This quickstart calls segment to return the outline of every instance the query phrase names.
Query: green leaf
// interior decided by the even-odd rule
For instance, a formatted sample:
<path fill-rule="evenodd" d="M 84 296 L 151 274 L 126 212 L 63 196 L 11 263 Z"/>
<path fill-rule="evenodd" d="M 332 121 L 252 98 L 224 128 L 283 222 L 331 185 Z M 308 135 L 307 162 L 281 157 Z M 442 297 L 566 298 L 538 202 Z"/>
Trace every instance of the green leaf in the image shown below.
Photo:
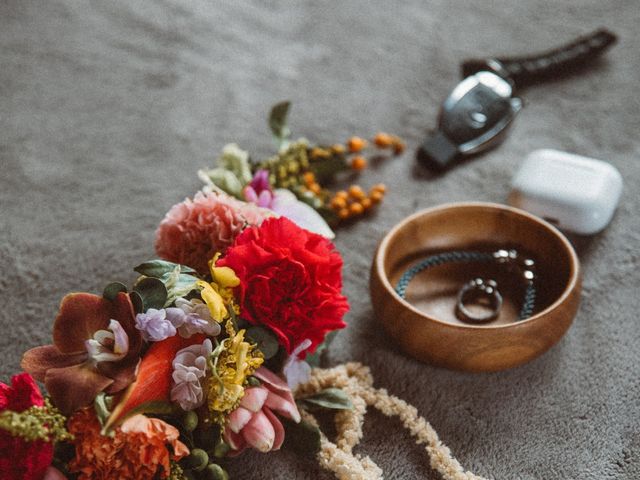
<path fill-rule="evenodd" d="M 103 297 L 108 300 L 111 301 L 115 300 L 117 294 L 122 292 L 126 293 L 128 291 L 126 286 L 120 282 L 112 282 L 105 287 L 103 291 Z"/>
<path fill-rule="evenodd" d="M 275 334 L 271 331 L 261 326 L 253 326 L 247 329 L 247 337 L 252 340 L 263 353 L 265 360 L 268 360 L 277 354 L 279 347 L 279 343 Z"/>
<path fill-rule="evenodd" d="M 134 270 L 142 275 L 149 277 L 160 278 L 165 275 L 174 271 L 176 267 L 180 267 L 180 273 L 189 273 L 193 274 L 197 273 L 195 270 L 187 266 L 181 265 L 163 260 L 155 259 L 141 264 L 135 267 Z"/>
<path fill-rule="evenodd" d="M 326 335 L 323 343 L 318 346 L 313 354 L 309 354 L 303 359 L 313 367 L 319 367 L 321 363 L 322 358 L 324 354 L 337 335 L 339 331 L 335 330 Z"/>
<path fill-rule="evenodd" d="M 138 292 L 134 291 L 133 291 L 129 293 L 130 298 L 134 307 L 136 313 L 143 313 L 144 311 L 144 302 L 142 297 Z"/>
<path fill-rule="evenodd" d="M 243 329 L 247 329 L 251 327 L 251 324 L 245 319 L 241 317 L 236 316 L 232 309 L 229 309 L 232 318 L 235 322 L 236 326 L 236 330 Z"/>
<path fill-rule="evenodd" d="M 313 354 L 307 354 L 304 360 L 312 367 L 320 367 L 321 363 L 322 355 L 325 349 L 324 344 L 321 344 Z"/>
<path fill-rule="evenodd" d="M 353 405 L 349 397 L 343 390 L 336 388 L 328 388 L 316 394 L 299 400 L 302 405 L 313 409 L 318 407 L 335 410 L 349 410 L 353 409 Z"/>
<path fill-rule="evenodd" d="M 97 417 L 101 425 L 104 426 L 107 420 L 111 414 L 110 410 L 109 405 L 111 398 L 107 398 L 106 392 L 100 392 L 96 397 L 94 401 L 94 409 Z"/>
<path fill-rule="evenodd" d="M 302 456 L 313 458 L 320 450 L 320 432 L 319 428 L 305 421 L 297 423 L 287 419 L 282 419 L 286 432 L 285 436 L 284 447 L 292 450 Z"/>
<path fill-rule="evenodd" d="M 283 101 L 273 106 L 269 116 L 269 125 L 272 132 L 281 145 L 287 141 L 290 135 L 290 131 L 287 124 L 287 119 L 291 103 L 288 101 Z"/>
<path fill-rule="evenodd" d="M 143 303 L 143 310 L 145 312 L 151 308 L 160 309 L 164 307 L 168 294 L 167 289 L 162 281 L 156 278 L 150 277 L 144 277 L 138 281 L 134 287 L 134 291 L 140 295 Z"/>

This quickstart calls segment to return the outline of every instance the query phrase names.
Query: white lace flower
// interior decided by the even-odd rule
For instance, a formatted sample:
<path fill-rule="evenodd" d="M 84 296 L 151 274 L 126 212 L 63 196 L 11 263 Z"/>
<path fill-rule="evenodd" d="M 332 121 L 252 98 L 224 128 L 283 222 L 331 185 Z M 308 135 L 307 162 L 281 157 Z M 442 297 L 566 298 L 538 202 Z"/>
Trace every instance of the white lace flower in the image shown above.
<path fill-rule="evenodd" d="M 206 376 L 207 360 L 212 352 L 212 343 L 210 339 L 206 339 L 202 344 L 195 344 L 178 351 L 172 363 L 173 367 L 172 377 L 174 384 L 171 390 L 171 400 L 179 404 L 182 409 L 186 411 L 192 410 L 202 405 L 204 401 L 204 394 L 201 382 Z"/>

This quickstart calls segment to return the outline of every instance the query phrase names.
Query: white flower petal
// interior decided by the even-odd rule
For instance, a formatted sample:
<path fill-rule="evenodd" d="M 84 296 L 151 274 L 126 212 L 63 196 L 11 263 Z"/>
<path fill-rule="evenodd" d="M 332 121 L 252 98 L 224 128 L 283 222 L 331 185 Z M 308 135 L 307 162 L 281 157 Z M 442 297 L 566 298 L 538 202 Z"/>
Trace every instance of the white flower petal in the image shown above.
<path fill-rule="evenodd" d="M 270 209 L 279 215 L 286 217 L 295 223 L 300 227 L 323 236 L 329 239 L 335 238 L 335 234 L 319 213 L 313 208 L 305 203 L 298 200 L 293 193 L 288 190 L 282 189 L 277 189 Z"/>

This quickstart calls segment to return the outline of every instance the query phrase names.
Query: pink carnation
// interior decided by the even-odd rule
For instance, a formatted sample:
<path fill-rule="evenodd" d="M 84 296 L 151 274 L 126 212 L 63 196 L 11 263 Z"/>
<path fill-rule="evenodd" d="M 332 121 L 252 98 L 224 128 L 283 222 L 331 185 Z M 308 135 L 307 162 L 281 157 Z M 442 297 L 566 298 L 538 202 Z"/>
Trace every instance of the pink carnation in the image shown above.
<path fill-rule="evenodd" d="M 171 208 L 159 226 L 156 235 L 155 247 L 158 255 L 166 260 L 190 266 L 203 274 L 208 271 L 208 261 L 218 252 L 224 253 L 233 243 L 242 230 L 248 226 L 260 225 L 265 218 L 272 215 L 269 211 L 241 201 L 222 193 L 208 193 L 198 192 L 193 200 L 187 199 Z"/>

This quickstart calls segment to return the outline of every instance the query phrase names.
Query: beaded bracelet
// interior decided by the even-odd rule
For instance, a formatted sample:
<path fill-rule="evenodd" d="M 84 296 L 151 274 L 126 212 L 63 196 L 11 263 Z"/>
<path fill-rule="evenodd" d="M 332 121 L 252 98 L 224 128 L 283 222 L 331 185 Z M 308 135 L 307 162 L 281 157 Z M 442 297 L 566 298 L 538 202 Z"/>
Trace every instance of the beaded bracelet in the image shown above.
<path fill-rule="evenodd" d="M 405 299 L 407 286 L 415 276 L 426 269 L 449 263 L 493 263 L 504 264 L 511 268 L 516 267 L 520 272 L 526 283 L 525 293 L 519 315 L 519 320 L 524 320 L 532 316 L 535 306 L 536 292 L 534 283 L 535 277 L 535 263 L 533 259 L 521 257 L 516 250 L 509 250 L 501 249 L 494 252 L 468 251 L 453 251 L 440 253 L 427 257 L 405 271 L 396 284 L 395 291 L 401 298 Z M 502 297 L 499 292 L 495 281 L 476 278 L 463 286 L 459 292 L 456 307 L 456 314 L 461 320 L 472 323 L 484 323 L 497 317 L 502 306 Z M 490 313 L 482 316 L 471 313 L 465 306 L 466 301 L 477 298 L 484 295 L 489 301 L 491 308 Z"/>

